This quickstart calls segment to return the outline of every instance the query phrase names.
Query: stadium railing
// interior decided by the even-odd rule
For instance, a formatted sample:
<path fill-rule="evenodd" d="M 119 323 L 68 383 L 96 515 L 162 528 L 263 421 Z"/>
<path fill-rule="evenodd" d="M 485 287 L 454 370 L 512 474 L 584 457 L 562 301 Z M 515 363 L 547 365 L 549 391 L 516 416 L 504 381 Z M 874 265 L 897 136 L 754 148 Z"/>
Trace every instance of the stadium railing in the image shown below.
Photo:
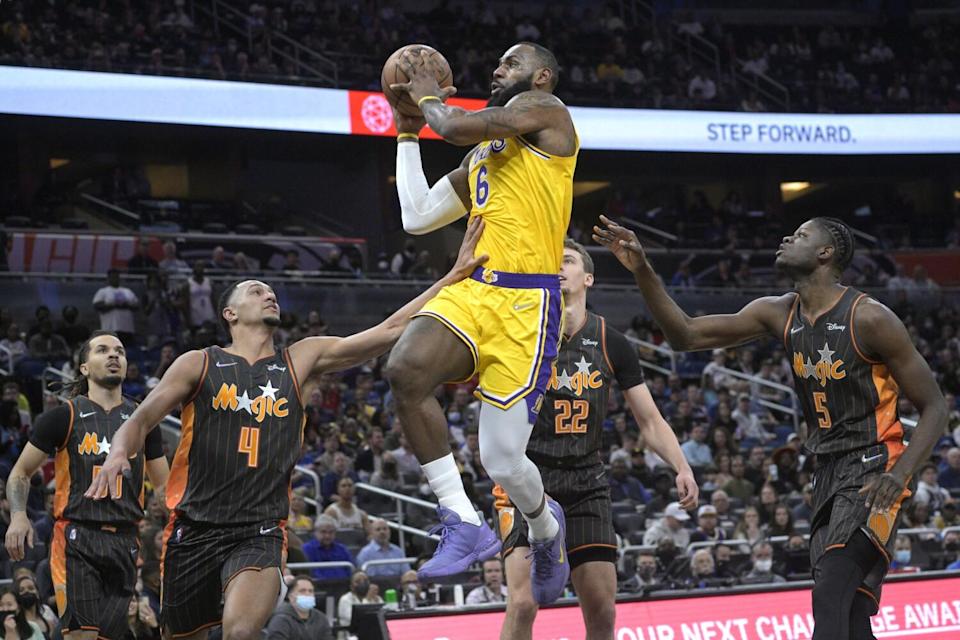
<path fill-rule="evenodd" d="M 405 516 L 404 505 L 406 504 L 425 508 L 433 511 L 437 509 L 437 504 L 407 495 L 391 491 L 365 483 L 355 483 L 356 490 L 365 491 L 392 499 L 396 502 L 397 523 L 384 519 L 390 527 L 398 531 L 400 548 L 405 549 L 405 533 L 420 537 L 427 538 L 438 542 L 440 537 L 427 531 L 406 525 L 404 521 Z"/>
<path fill-rule="evenodd" d="M 656 363 L 640 358 L 640 362 L 643 367 L 668 375 L 677 371 L 676 352 L 671 348 L 665 344 L 659 345 L 630 336 L 626 336 L 629 342 L 635 345 L 662 355 L 670 360 L 670 368 L 668 369 Z"/>
<path fill-rule="evenodd" d="M 799 432 L 800 416 L 799 403 L 797 395 L 793 388 L 788 386 L 765 379 L 755 375 L 746 374 L 740 371 L 724 367 L 718 367 L 717 371 L 748 382 L 752 385 L 757 385 L 775 390 L 787 394 L 791 400 L 791 406 L 785 405 L 760 398 L 755 398 L 756 402 L 765 407 L 791 416 L 795 431 Z"/>
<path fill-rule="evenodd" d="M 365 572 L 371 567 L 395 565 L 405 563 L 413 566 L 419 558 L 415 557 L 402 557 L 404 558 L 392 559 L 380 559 L 367 561 L 361 565 L 361 570 Z"/>

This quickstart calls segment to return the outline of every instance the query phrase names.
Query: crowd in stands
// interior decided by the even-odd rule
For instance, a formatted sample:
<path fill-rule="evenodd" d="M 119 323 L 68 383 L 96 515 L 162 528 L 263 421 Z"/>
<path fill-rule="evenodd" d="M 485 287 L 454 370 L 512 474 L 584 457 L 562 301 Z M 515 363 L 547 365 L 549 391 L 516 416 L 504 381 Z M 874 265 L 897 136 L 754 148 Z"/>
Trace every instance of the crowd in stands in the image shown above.
<path fill-rule="evenodd" d="M 789 405 L 782 391 L 763 386 L 761 380 L 790 384 L 792 363 L 778 343 L 768 342 L 735 349 L 683 355 L 671 375 L 651 373 L 647 382 L 657 405 L 677 435 L 701 486 L 701 505 L 689 514 L 677 505 L 673 473 L 647 447 L 620 394 L 614 391 L 603 435 L 603 455 L 609 463 L 615 525 L 623 546 L 619 572 L 621 593 L 782 582 L 810 577 L 808 542 L 812 494 L 810 475 L 814 461 L 806 455 L 788 414 L 759 405 L 759 400 Z M 432 500 L 393 406 L 391 392 L 382 376 L 382 358 L 343 373 L 322 375 L 304 384 L 307 421 L 300 465 L 317 476 L 296 472 L 288 521 L 289 562 L 333 562 L 341 564 L 289 572 L 290 593 L 268 625 L 268 638 L 332 637 L 338 626 L 348 626 L 353 604 L 379 602 L 410 608 L 457 601 L 455 588 L 418 583 L 414 569 L 431 554 L 431 543 L 410 534 L 402 542 L 388 524 L 397 518 L 398 503 L 364 489 L 366 485 Z M 933 313 L 902 311 L 909 333 L 936 373 L 950 407 L 950 422 L 927 465 L 919 472 L 917 492 L 905 508 L 904 532 L 897 538 L 893 572 L 960 568 L 960 408 L 956 400 L 960 387 L 960 309 L 945 307 Z M 142 399 L 181 351 L 223 342 L 215 326 L 196 326 L 182 334 L 151 335 L 141 315 L 125 325 L 130 299 L 145 299 L 111 279 L 112 292 L 98 295 L 101 327 L 86 327 L 77 321 L 77 310 L 38 308 L 33 321 L 0 311 L 1 346 L 70 370 L 69 356 L 94 328 L 112 328 L 126 337 L 150 335 L 142 348 L 130 348 L 125 394 Z M 13 598 L 46 638 L 57 638 L 47 553 L 52 525 L 52 464 L 35 478 L 28 509 L 37 531 L 37 543 L 23 563 L 0 562 L 0 577 L 16 578 Z M 468 494 L 479 510 L 490 514 L 492 485 L 480 459 L 477 432 L 478 401 L 472 394 L 474 383 L 450 384 L 438 390 L 449 425 L 451 451 L 459 462 Z M 59 402 L 20 368 L 4 384 L 0 405 L 0 477 L 5 477 L 22 448 L 36 413 Z M 167 513 L 164 503 L 148 493 L 147 515 L 142 524 L 141 580 L 130 610 L 136 637 L 157 637 L 159 548 Z M 502 602 L 508 589 L 498 561 L 463 576 L 466 603 Z M 278 347 L 307 335 L 323 335 L 329 330 L 317 310 L 304 319 L 291 318 L 277 334 Z M 404 523 L 426 530 L 435 516 L 429 509 L 405 505 Z M 663 340 L 652 324 L 638 317 L 627 334 L 655 343 Z M 916 419 L 916 411 L 904 397 L 898 406 L 901 418 Z M 0 498 L 0 535 L 9 519 L 7 500 Z M 323 614 L 328 596 L 336 602 L 334 620 Z M 730 375 L 730 370 L 758 376 L 748 381 Z M 639 356 L 652 361 L 656 356 L 640 351 Z"/>
<path fill-rule="evenodd" d="M 304 83 L 329 83 L 298 68 L 292 48 L 274 35 L 288 36 L 337 63 L 340 87 L 379 90 L 380 65 L 396 48 L 412 42 L 428 42 L 448 55 L 461 96 L 487 97 L 496 57 L 513 41 L 537 41 L 553 49 L 563 66 L 559 95 L 572 103 L 670 109 L 712 109 L 762 111 L 786 108 L 786 100 L 775 90 L 777 105 L 763 95 L 753 77 L 766 74 L 789 89 L 791 111 L 939 112 L 960 110 L 956 28 L 946 24 L 908 26 L 906 20 L 887 27 L 807 27 L 741 26 L 701 22 L 692 14 L 677 11 L 664 20 L 635 22 L 621 14 L 621 3 L 526 3 L 522 8 L 486 6 L 476 11 L 444 0 L 416 4 L 416 10 L 403 11 L 388 3 L 329 0 L 261 0 L 231 3 L 243 13 L 248 39 L 226 28 L 217 35 L 212 20 L 183 0 L 126 0 L 108 12 L 100 0 L 75 0 L 68 4 L 12 1 L 2 25 L 0 60 L 4 64 L 253 81 Z M 706 39 L 716 48 L 715 60 L 696 58 L 688 52 L 690 38 Z"/>

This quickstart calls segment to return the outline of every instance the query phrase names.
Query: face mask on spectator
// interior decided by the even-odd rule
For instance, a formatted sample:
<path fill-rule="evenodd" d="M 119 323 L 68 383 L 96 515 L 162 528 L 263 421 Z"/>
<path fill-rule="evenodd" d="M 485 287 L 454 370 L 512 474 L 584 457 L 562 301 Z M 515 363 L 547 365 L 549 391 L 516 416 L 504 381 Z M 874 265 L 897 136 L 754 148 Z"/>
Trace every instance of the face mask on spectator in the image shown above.
<path fill-rule="evenodd" d="M 945 544 L 944 550 L 954 552 L 960 550 L 960 542 L 952 541 Z"/>
<path fill-rule="evenodd" d="M 642 579 L 647 580 L 651 579 L 655 573 L 655 567 L 647 566 L 643 566 L 638 569 L 638 574 Z"/>
<path fill-rule="evenodd" d="M 759 573 L 769 573 L 772 569 L 772 559 L 757 559 L 754 563 L 755 570 Z"/>
<path fill-rule="evenodd" d="M 314 595 L 301 594 L 296 596 L 296 607 L 302 610 L 307 611 L 314 608 L 316 604 L 316 599 Z"/>
<path fill-rule="evenodd" d="M 19 595 L 18 598 L 21 605 L 24 609 L 30 609 L 34 607 L 37 603 L 37 595 L 33 593 L 29 592 L 24 592 Z"/>
<path fill-rule="evenodd" d="M 366 596 L 369 590 L 370 586 L 369 580 L 361 580 L 354 586 L 353 591 L 357 597 L 362 598 Z"/>
<path fill-rule="evenodd" d="M 911 550 L 896 550 L 894 556 L 896 561 L 901 564 L 909 564 L 911 557 Z"/>

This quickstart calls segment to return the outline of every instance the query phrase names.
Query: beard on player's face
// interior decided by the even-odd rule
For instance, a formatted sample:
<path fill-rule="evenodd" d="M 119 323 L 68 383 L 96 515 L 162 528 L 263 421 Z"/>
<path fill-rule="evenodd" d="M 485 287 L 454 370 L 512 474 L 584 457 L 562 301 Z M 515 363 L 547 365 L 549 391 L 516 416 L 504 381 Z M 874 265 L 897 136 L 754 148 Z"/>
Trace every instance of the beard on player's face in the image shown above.
<path fill-rule="evenodd" d="M 528 77 L 520 79 L 509 85 L 505 84 L 501 84 L 499 92 L 490 96 L 487 103 L 487 107 L 501 107 L 505 105 L 514 97 L 522 93 L 533 89 L 533 74 L 531 73 Z"/>
<path fill-rule="evenodd" d="M 264 324 L 269 327 L 273 328 L 281 326 L 281 320 L 279 315 L 267 315 L 262 318 Z"/>
<path fill-rule="evenodd" d="M 112 389 L 120 386 L 123 381 L 123 376 L 111 373 L 105 373 L 104 375 L 90 378 L 94 383 L 101 387 Z"/>

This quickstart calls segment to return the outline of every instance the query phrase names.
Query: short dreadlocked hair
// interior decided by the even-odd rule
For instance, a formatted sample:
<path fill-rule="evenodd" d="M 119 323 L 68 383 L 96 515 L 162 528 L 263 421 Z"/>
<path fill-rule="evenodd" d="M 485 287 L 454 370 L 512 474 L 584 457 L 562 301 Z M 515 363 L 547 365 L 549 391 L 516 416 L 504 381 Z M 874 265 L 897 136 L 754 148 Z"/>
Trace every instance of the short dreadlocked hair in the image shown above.
<path fill-rule="evenodd" d="M 852 232 L 849 226 L 839 219 L 831 217 L 818 217 L 813 220 L 824 229 L 832 238 L 835 251 L 833 261 L 840 273 L 844 271 L 851 262 L 853 258 L 855 250 L 855 240 Z"/>

